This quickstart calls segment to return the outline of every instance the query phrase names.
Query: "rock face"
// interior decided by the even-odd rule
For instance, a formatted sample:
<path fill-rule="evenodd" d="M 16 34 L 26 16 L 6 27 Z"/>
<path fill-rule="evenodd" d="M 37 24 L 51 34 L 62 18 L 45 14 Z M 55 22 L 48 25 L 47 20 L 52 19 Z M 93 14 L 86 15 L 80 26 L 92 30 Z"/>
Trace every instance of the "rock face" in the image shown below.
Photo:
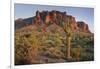
<path fill-rule="evenodd" d="M 89 33 L 88 32 L 90 33 L 89 27 L 88 26 L 85 22 L 79 21 L 78 20 L 77 24 L 79 31 L 85 32 Z"/>
<path fill-rule="evenodd" d="M 63 12 L 52 10 L 54 11 L 44 11 L 40 12 L 38 11 L 36 12 L 36 16 L 35 16 L 30 19 L 32 21 L 28 24 L 39 26 L 43 25 L 43 29 L 44 29 L 50 25 L 53 24 L 55 24 L 61 27 L 63 23 L 67 23 L 67 19 L 69 19 L 71 27 L 71 29 L 73 32 L 77 32 L 78 31 L 83 32 L 90 33 L 89 28 L 87 24 L 85 22 L 81 21 L 76 22 L 75 17 L 71 16 L 73 15 L 69 15 L 65 12 Z M 23 18 L 23 23 L 25 23 L 26 22 Z M 29 17 L 27 20 L 28 22 Z M 15 23 L 17 23 L 16 20 Z M 17 26 L 17 24 L 14 25 Z"/>
<path fill-rule="evenodd" d="M 70 19 L 71 28 L 73 32 L 76 32 L 78 29 L 77 23 L 75 19 L 76 18 L 70 15 L 67 15 Z"/>
<path fill-rule="evenodd" d="M 24 19 L 19 19 L 15 21 L 15 29 L 22 28 L 23 26 L 27 26 L 28 23 L 24 21 L 22 20 Z"/>

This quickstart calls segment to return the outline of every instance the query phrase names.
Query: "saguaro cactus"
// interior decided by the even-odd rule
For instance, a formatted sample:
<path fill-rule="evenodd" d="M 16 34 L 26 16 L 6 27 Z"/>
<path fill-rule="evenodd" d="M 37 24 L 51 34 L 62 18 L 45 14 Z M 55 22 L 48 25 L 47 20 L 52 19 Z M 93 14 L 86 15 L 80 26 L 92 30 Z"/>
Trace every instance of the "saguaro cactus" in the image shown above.
<path fill-rule="evenodd" d="M 71 59 L 72 57 L 71 56 L 71 52 L 70 54 L 71 50 L 71 41 L 72 35 L 70 23 L 70 19 L 71 18 L 67 17 L 65 23 L 63 23 L 63 28 L 66 33 L 66 37 L 67 47 L 67 59 Z"/>

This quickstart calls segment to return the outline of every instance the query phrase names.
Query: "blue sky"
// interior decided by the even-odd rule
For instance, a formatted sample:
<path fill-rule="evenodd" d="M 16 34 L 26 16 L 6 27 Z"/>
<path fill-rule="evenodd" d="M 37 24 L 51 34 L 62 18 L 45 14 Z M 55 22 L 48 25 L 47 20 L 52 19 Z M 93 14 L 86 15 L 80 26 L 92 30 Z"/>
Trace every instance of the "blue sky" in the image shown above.
<path fill-rule="evenodd" d="M 26 4 L 15 4 L 14 10 L 15 12 L 15 19 L 22 18 L 26 18 L 30 17 L 35 16 L 35 14 L 37 10 L 41 11 L 45 10 L 50 11 L 55 10 L 63 12 L 65 11 L 68 15 L 71 15 L 75 17 L 76 19 L 76 21 L 83 21 L 89 25 L 89 30 L 90 28 L 91 32 L 94 32 L 94 9 L 92 8 L 78 7 L 64 6 L 55 6 L 41 5 Z"/>

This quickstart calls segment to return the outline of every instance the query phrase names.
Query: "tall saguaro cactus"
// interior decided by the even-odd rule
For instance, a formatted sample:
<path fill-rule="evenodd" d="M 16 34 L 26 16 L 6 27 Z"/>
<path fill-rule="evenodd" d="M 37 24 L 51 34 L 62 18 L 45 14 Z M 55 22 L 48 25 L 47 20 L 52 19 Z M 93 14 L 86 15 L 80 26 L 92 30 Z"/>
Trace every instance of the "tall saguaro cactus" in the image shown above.
<path fill-rule="evenodd" d="M 63 28 L 66 33 L 66 37 L 67 47 L 67 59 L 71 59 L 72 58 L 71 55 L 71 41 L 72 35 L 70 23 L 70 18 L 68 16 L 66 20 L 64 24 L 63 22 Z"/>

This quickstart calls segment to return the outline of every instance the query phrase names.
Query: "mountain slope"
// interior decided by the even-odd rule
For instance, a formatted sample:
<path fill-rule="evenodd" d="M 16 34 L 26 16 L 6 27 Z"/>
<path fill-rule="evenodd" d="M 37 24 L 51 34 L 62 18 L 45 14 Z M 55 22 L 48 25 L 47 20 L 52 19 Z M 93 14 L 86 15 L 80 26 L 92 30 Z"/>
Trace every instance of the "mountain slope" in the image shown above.
<path fill-rule="evenodd" d="M 54 11 L 44 11 L 40 12 L 38 11 L 36 12 L 36 16 L 31 17 L 29 18 L 23 19 L 19 19 L 15 20 L 15 29 L 18 29 L 26 26 L 33 25 L 39 26 L 44 25 L 46 26 L 44 27 L 47 27 L 52 24 L 54 23 L 61 27 L 63 23 L 67 23 L 67 20 L 69 17 L 70 21 L 71 29 L 74 33 L 75 32 L 79 31 L 77 32 L 81 31 L 79 32 L 91 33 L 89 29 L 88 24 L 83 21 L 78 21 L 77 23 L 75 17 L 72 16 L 67 14 L 66 12 L 62 12 L 53 10 Z"/>

